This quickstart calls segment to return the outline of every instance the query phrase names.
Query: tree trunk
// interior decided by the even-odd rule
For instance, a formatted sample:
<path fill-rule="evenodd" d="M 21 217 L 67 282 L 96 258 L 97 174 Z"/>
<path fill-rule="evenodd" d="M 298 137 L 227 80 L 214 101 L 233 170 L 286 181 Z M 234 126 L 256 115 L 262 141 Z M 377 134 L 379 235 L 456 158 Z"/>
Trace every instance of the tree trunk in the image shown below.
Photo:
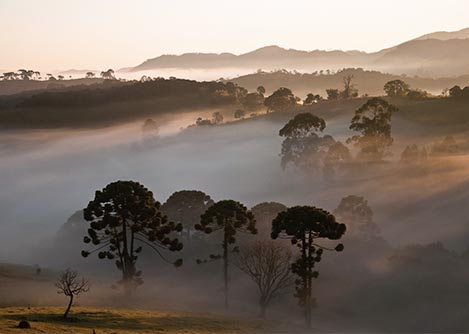
<path fill-rule="evenodd" d="M 260 307 L 260 317 L 263 319 L 267 318 L 266 317 L 267 306 L 268 306 L 266 302 L 265 302 L 262 298 L 259 303 Z"/>
<path fill-rule="evenodd" d="M 63 316 L 65 318 L 67 318 L 73 302 L 73 294 L 70 296 L 68 297 L 70 297 L 68 305 L 66 310 Z"/>
<path fill-rule="evenodd" d="M 306 241 L 306 236 L 302 241 L 302 259 L 305 266 L 305 270 L 304 275 L 302 278 L 304 289 L 303 293 L 304 295 L 304 306 L 305 324 L 308 329 L 311 328 L 311 281 L 312 269 L 309 261 L 311 257 L 311 235 L 309 232 L 309 237 Z"/>
<path fill-rule="evenodd" d="M 124 293 L 126 297 L 130 297 L 132 293 L 133 289 L 132 282 L 134 277 L 135 269 L 135 265 L 127 254 L 124 257 L 125 266 L 125 270 L 123 272 L 123 278 L 122 282 L 124 287 Z"/>

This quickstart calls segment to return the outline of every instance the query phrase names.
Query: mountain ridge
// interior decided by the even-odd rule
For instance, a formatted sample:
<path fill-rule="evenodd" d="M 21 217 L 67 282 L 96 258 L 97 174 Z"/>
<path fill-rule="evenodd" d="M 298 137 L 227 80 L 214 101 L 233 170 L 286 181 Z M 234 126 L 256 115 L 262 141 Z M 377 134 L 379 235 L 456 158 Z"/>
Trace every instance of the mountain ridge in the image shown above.
<path fill-rule="evenodd" d="M 336 69 L 351 67 L 360 67 L 389 72 L 397 74 L 441 76 L 442 75 L 456 75 L 469 73 L 469 60 L 467 56 L 469 49 L 469 27 L 455 32 L 437 32 L 426 34 L 394 46 L 374 52 L 367 52 L 356 50 L 305 50 L 289 49 L 276 45 L 268 45 L 245 53 L 237 54 L 227 52 L 219 53 L 212 53 L 194 52 L 177 55 L 166 54 L 149 59 L 134 67 L 120 69 L 125 72 L 136 72 L 171 68 L 192 69 L 242 68 L 270 70 L 285 68 L 290 70 L 311 71 L 323 68 Z"/>

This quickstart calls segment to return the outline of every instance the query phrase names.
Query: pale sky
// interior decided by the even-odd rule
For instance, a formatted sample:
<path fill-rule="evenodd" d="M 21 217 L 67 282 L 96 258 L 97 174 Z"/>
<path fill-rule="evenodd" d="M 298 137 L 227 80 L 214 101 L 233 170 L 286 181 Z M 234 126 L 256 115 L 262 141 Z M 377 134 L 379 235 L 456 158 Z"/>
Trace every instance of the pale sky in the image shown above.
<path fill-rule="evenodd" d="M 41 70 L 90 69 L 118 68 L 136 65 L 147 59 L 164 54 L 178 54 L 186 52 L 230 52 L 238 54 L 268 45 L 273 45 L 304 50 L 333 49 L 375 51 L 392 46 L 426 33 L 443 30 L 451 31 L 469 27 L 469 0 L 463 0 L 329 0 L 325 1 L 311 0 L 224 0 L 8 0 L 0 0 L 0 70 L 15 70 L 22 68 Z"/>

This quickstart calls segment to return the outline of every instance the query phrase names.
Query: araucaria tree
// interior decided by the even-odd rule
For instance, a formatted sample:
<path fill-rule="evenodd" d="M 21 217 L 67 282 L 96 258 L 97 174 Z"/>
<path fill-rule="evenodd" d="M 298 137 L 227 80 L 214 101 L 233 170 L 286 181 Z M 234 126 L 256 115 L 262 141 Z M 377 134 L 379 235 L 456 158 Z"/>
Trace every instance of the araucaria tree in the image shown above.
<path fill-rule="evenodd" d="M 338 244 L 333 250 L 317 244 L 317 240 L 323 238 L 334 240 L 340 239 L 346 230 L 345 224 L 338 223 L 333 215 L 322 209 L 310 206 L 295 206 L 280 213 L 272 222 L 272 238 L 286 238 L 291 240 L 292 245 L 296 245 L 300 253 L 297 259 L 292 265 L 292 272 L 297 275 L 295 297 L 299 299 L 299 304 L 304 310 L 306 325 L 311 328 L 311 319 L 312 309 L 315 301 L 312 297 L 312 282 L 313 278 L 317 278 L 319 274 L 315 269 L 316 263 L 320 262 L 322 258 L 323 250 L 328 250 L 343 251 L 343 244 Z"/>
<path fill-rule="evenodd" d="M 130 294 L 133 288 L 142 283 L 141 271 L 137 271 L 136 266 L 138 255 L 142 250 L 142 245 L 146 245 L 156 251 L 164 260 L 168 261 L 162 254 L 163 250 L 180 251 L 184 245 L 176 238 L 171 238 L 171 233 L 182 231 L 182 225 L 168 221 L 167 217 L 160 212 L 160 203 L 155 200 L 152 192 L 139 183 L 132 181 L 118 181 L 109 184 L 102 191 L 96 191 L 95 197 L 84 210 L 84 219 L 91 223 L 88 231 L 88 235 L 84 237 L 84 242 L 93 245 L 95 249 L 88 251 L 82 250 L 82 256 L 86 257 L 92 253 L 97 252 L 99 259 L 115 260 L 115 264 L 122 274 L 122 281 L 126 293 Z M 183 261 L 179 259 L 174 262 L 175 267 L 181 265 Z"/>
<path fill-rule="evenodd" d="M 255 234 L 257 233 L 256 224 L 253 214 L 242 204 L 233 200 L 222 200 L 209 207 L 205 213 L 201 217 L 200 224 L 195 225 L 195 229 L 203 231 L 208 234 L 221 231 L 223 236 L 222 244 L 223 254 L 221 255 L 212 254 L 210 257 L 213 259 L 223 259 L 224 291 L 224 295 L 225 307 L 228 307 L 229 274 L 228 270 L 229 266 L 229 244 L 236 244 L 236 237 L 237 232 L 241 232 Z"/>
<path fill-rule="evenodd" d="M 194 231 L 194 226 L 199 223 L 200 217 L 214 202 L 210 197 L 210 196 L 201 191 L 191 190 L 181 190 L 183 191 L 178 191 L 172 194 L 161 207 L 162 212 L 172 221 L 182 224 L 183 228 L 180 235 L 185 234 L 184 241 L 185 246 L 190 245 L 191 237 Z"/>
<path fill-rule="evenodd" d="M 90 285 L 88 280 L 84 278 L 79 279 L 77 272 L 70 269 L 66 269 L 61 275 L 56 282 L 55 285 L 58 289 L 57 293 L 63 294 L 69 298 L 69 302 L 63 317 L 67 318 L 75 297 L 81 294 L 89 291 Z"/>
<path fill-rule="evenodd" d="M 292 256 L 291 252 L 284 247 L 271 240 L 265 240 L 263 241 L 256 241 L 248 245 L 241 250 L 239 256 L 236 261 L 236 266 L 247 275 L 257 286 L 259 293 L 260 316 L 264 318 L 271 301 L 286 291 L 289 287 L 293 286 L 293 281 L 291 273 L 291 260 Z"/>
<path fill-rule="evenodd" d="M 382 161 L 387 154 L 388 156 L 387 148 L 391 146 L 393 142 L 391 134 L 391 121 L 392 115 L 399 109 L 382 98 L 373 98 L 368 100 L 365 104 L 355 111 L 355 114 L 351 121 L 350 129 L 360 133 L 347 139 L 347 143 L 352 142 L 360 149 L 360 157 L 365 160 L 372 161 Z"/>
<path fill-rule="evenodd" d="M 329 135 L 319 136 L 318 133 L 322 132 L 326 126 L 325 120 L 310 113 L 299 113 L 292 119 L 279 131 L 279 135 L 285 137 L 282 143 L 281 158 L 281 166 L 285 169 L 288 163 L 292 163 L 296 166 L 303 169 L 316 168 L 321 164 L 322 160 L 326 154 L 329 147 L 336 141 Z"/>

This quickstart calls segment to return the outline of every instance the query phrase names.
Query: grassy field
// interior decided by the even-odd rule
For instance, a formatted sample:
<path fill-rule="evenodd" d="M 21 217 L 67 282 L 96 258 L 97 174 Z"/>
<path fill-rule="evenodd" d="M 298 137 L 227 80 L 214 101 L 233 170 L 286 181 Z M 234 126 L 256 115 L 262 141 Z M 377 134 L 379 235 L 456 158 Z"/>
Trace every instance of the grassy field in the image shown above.
<path fill-rule="evenodd" d="M 26 331 L 30 333 L 92 333 L 94 329 L 96 333 L 179 333 L 247 333 L 261 330 L 260 323 L 241 321 L 237 319 L 216 315 L 168 311 L 146 310 L 104 309 L 77 307 L 72 309 L 71 320 L 64 320 L 61 316 L 64 308 L 54 307 L 5 307 L 0 309 L 0 333 L 22 333 Z M 21 320 L 29 320 L 32 329 L 23 330 L 16 327 Z"/>

